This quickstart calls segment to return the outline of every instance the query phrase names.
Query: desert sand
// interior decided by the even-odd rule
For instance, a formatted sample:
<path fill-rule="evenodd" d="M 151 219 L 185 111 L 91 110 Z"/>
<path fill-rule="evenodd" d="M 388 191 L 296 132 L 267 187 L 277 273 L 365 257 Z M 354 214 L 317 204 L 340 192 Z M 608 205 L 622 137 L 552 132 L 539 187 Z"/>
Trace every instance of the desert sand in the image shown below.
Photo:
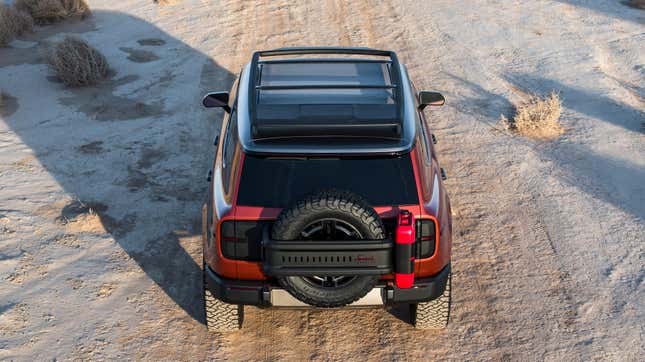
<path fill-rule="evenodd" d="M 0 90 L 5 94 L 0 112 L 0 360 L 142 359 L 147 360 L 479 360 L 638 361 L 645 356 L 644 254 L 645 236 L 645 27 L 645 12 L 615 1 L 585 0 L 498 1 L 494 0 L 450 1 L 165 1 L 89 1 L 94 14 L 89 19 L 39 27 L 0 49 Z M 443 92 L 447 105 L 426 111 L 447 178 L 454 213 L 453 270 L 453 312 L 449 328 L 443 332 L 416 331 L 407 323 L 404 308 L 356 310 L 286 310 L 247 308 L 244 329 L 229 335 L 208 334 L 202 322 L 200 208 L 207 191 L 206 176 L 214 153 L 212 144 L 223 113 L 200 108 L 200 98 L 207 90 L 227 90 L 254 50 L 303 45 L 364 46 L 396 50 L 419 88 Z M 44 60 L 43 48 L 67 35 L 81 37 L 105 54 L 113 73 L 97 86 L 70 89 L 56 79 Z M 564 104 L 560 121 L 566 132 L 553 140 L 535 140 L 508 133 L 499 121 L 530 93 L 546 94 L 556 90 Z"/>

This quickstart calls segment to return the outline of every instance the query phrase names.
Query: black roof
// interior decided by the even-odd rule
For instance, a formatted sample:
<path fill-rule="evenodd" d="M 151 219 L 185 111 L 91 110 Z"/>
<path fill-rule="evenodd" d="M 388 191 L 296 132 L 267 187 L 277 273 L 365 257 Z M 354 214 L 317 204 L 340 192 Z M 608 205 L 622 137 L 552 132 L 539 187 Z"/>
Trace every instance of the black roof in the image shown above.
<path fill-rule="evenodd" d="M 402 148 L 410 149 L 414 131 L 414 121 L 411 127 L 411 136 L 409 121 L 409 112 L 410 91 L 404 68 L 400 65 L 395 52 L 361 48 L 284 48 L 275 50 L 256 52 L 244 71 L 240 83 L 238 105 L 240 124 L 240 138 L 245 151 L 265 153 L 322 153 L 374 153 L 380 151 L 387 153 L 400 152 Z M 316 57 L 302 57 L 310 55 L 331 55 L 349 55 L 345 58 Z"/>

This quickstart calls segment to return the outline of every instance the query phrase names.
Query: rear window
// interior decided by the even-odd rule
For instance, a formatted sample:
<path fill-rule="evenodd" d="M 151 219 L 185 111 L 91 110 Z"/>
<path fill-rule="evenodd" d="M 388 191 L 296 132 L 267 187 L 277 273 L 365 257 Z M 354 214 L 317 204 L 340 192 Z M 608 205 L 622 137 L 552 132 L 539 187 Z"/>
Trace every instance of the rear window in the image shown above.
<path fill-rule="evenodd" d="M 314 192 L 330 188 L 352 192 L 362 197 L 372 206 L 418 204 L 416 185 L 410 155 L 407 154 L 400 157 L 372 158 L 270 158 L 247 155 L 244 161 L 239 190 L 237 204 L 245 206 L 256 206 L 282 208 L 291 206 L 297 201 Z"/>

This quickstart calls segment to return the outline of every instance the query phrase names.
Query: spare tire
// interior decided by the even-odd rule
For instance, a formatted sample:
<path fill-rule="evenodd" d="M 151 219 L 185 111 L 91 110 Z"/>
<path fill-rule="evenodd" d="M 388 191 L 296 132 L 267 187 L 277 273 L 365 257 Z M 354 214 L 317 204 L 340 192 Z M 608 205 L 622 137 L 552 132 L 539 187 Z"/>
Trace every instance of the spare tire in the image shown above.
<path fill-rule="evenodd" d="M 278 217 L 272 228 L 272 240 L 347 240 L 370 239 L 376 240 L 385 238 L 385 230 L 382 222 L 373 208 L 355 194 L 332 190 L 317 193 L 298 202 L 293 207 L 284 209 Z M 364 296 L 374 287 L 378 280 L 378 276 L 337 275 L 339 276 L 287 276 L 278 278 L 279 284 L 293 296 L 303 302 L 314 306 L 328 308 L 344 306 L 353 302 Z"/>

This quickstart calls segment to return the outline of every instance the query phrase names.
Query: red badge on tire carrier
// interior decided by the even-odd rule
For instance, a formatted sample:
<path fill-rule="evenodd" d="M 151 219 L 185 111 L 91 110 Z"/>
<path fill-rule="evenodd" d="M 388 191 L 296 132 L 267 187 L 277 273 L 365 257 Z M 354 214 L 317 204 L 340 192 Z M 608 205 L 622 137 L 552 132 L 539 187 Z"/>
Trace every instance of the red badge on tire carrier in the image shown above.
<path fill-rule="evenodd" d="M 408 210 L 402 210 L 398 216 L 398 220 L 395 235 L 395 285 L 399 288 L 411 288 L 414 283 L 414 264 L 415 260 L 414 253 L 414 244 L 416 239 L 415 230 L 415 218 Z"/>

